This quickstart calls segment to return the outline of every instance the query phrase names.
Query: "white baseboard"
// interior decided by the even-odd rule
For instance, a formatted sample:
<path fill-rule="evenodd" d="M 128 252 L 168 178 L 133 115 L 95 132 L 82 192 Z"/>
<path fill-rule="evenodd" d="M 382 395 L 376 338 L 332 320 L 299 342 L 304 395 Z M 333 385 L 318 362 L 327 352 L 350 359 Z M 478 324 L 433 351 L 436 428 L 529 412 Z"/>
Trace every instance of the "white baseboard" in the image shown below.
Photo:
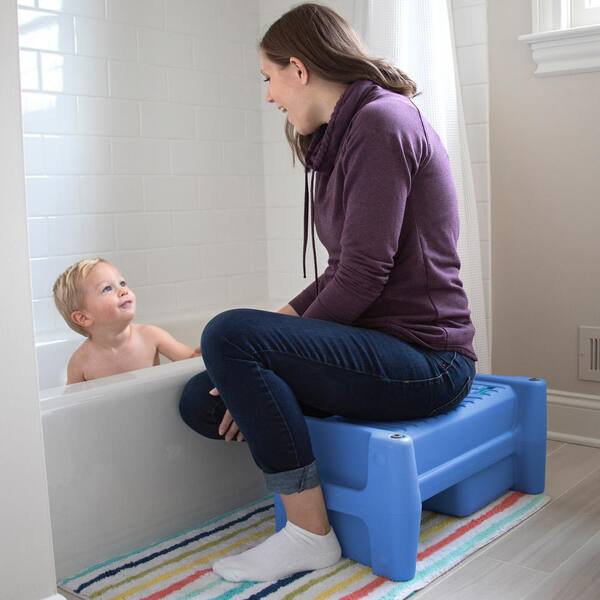
<path fill-rule="evenodd" d="M 548 439 L 590 446 L 600 447 L 600 396 L 552 390 L 548 390 Z"/>

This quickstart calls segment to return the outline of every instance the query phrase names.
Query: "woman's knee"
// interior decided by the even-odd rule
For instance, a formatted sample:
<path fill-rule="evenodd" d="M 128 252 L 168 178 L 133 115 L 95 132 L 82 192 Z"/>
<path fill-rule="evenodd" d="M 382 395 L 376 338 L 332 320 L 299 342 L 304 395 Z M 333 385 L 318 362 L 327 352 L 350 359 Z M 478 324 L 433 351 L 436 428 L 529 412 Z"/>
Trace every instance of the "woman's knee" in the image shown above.
<path fill-rule="evenodd" d="M 216 353 L 222 353 L 224 346 L 228 341 L 237 340 L 243 337 L 245 332 L 253 326 L 257 313 L 262 312 L 252 309 L 232 309 L 223 312 L 217 315 L 210 320 L 204 328 L 201 338 L 201 347 L 203 356 L 209 357 Z"/>
<path fill-rule="evenodd" d="M 212 397 L 208 392 L 214 387 L 206 371 L 204 371 L 191 378 L 184 387 L 179 404 L 179 411 L 182 419 L 190 428 L 204 436 L 216 439 L 222 439 L 218 432 L 218 425 L 224 411 L 218 404 L 222 403 L 219 398 Z"/>

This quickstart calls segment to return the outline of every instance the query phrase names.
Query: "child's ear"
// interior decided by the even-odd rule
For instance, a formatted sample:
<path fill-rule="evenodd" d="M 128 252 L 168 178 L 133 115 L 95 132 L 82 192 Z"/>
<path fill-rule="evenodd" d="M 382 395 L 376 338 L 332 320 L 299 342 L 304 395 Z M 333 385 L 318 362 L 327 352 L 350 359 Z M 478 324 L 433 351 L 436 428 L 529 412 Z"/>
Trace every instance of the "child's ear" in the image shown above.
<path fill-rule="evenodd" d="M 93 322 L 93 318 L 88 315 L 82 311 L 77 310 L 72 312 L 70 316 L 72 321 L 77 325 L 83 328 L 89 327 Z"/>

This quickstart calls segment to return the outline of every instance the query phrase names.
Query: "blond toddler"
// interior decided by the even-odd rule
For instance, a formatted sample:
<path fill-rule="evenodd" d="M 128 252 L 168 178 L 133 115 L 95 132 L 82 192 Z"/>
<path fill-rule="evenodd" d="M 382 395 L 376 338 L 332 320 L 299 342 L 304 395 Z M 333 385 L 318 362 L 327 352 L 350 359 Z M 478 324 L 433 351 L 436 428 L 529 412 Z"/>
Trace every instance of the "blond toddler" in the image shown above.
<path fill-rule="evenodd" d="M 70 358 L 67 370 L 67 384 L 77 383 L 159 364 L 159 354 L 173 361 L 199 356 L 199 351 L 177 341 L 167 332 L 157 326 L 133 323 L 136 307 L 135 295 L 117 268 L 101 257 L 79 261 L 68 268 L 58 277 L 53 287 L 55 304 L 68 325 L 77 332 L 87 337 Z"/>

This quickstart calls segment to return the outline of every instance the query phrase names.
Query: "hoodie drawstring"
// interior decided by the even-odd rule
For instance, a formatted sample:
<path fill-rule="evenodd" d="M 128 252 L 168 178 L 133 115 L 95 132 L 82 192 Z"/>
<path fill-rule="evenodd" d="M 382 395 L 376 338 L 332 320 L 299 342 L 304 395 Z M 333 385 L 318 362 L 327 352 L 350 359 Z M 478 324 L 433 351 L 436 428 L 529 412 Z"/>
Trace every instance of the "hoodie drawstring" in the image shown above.
<path fill-rule="evenodd" d="M 311 178 L 309 187 L 308 174 L 308 167 L 305 167 L 305 185 L 304 208 L 304 224 L 303 247 L 303 277 L 306 278 L 306 253 L 308 238 L 308 231 L 309 211 L 310 209 L 311 231 L 313 256 L 316 293 L 319 294 L 318 270 L 316 252 L 315 231 L 314 208 L 314 171 L 311 171 Z"/>

